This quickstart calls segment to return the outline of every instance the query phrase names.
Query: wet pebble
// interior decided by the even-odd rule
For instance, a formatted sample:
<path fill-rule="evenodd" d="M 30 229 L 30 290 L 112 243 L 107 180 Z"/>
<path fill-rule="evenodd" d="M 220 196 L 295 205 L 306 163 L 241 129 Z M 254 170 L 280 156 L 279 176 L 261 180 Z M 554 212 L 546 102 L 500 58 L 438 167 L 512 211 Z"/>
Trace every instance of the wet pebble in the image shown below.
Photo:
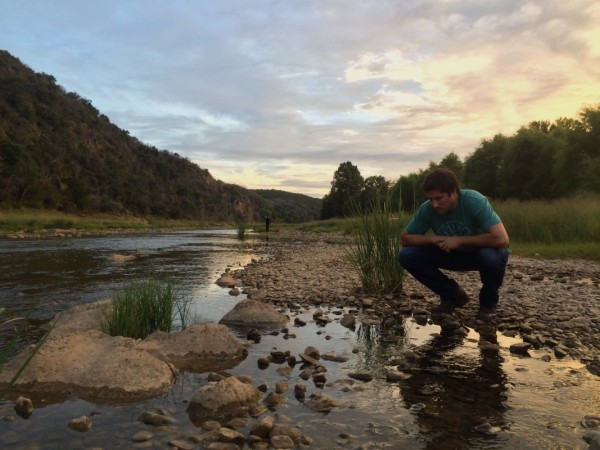
<path fill-rule="evenodd" d="M 148 431 L 140 431 L 138 432 L 132 436 L 132 440 L 136 442 L 144 442 L 149 440 L 153 438 L 154 434 Z"/>
<path fill-rule="evenodd" d="M 86 432 L 91 429 L 92 425 L 92 421 L 86 416 L 81 416 L 81 417 L 73 419 L 68 423 L 69 428 L 79 432 Z"/>

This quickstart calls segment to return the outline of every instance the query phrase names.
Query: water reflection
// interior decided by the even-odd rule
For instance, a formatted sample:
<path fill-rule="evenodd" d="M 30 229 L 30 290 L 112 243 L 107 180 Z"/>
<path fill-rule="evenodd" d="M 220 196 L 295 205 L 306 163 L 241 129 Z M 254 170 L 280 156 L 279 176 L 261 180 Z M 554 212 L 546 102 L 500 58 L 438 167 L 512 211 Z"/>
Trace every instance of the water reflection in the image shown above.
<path fill-rule="evenodd" d="M 507 397 L 507 378 L 502 368 L 504 360 L 500 354 L 497 345 L 496 330 L 488 326 L 479 330 L 479 354 L 464 350 L 466 336 L 455 333 L 454 326 L 447 330 L 442 323 L 440 333 L 435 333 L 430 341 L 415 349 L 419 357 L 404 364 L 403 370 L 414 375 L 400 385 L 401 395 L 407 408 L 411 411 L 420 430 L 420 437 L 426 449 L 491 448 L 489 440 L 496 440 L 496 433 L 506 426 L 504 403 Z"/>

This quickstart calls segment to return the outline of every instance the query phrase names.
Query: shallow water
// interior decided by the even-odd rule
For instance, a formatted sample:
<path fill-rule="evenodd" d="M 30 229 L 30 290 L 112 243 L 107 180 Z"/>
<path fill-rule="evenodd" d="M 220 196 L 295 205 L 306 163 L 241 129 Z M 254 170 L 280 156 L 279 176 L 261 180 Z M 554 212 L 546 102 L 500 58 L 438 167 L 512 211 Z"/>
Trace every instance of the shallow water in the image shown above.
<path fill-rule="evenodd" d="M 168 276 L 192 301 L 192 314 L 197 314 L 204 321 L 217 321 L 240 300 L 229 296 L 226 291 L 216 285 L 215 281 L 228 267 L 235 268 L 248 264 L 252 258 L 259 258 L 269 253 L 268 241 L 256 234 L 243 241 L 238 240 L 236 230 L 198 230 L 167 233 L 120 235 L 105 237 L 91 237 L 60 239 L 34 239 L 20 240 L 0 239 L 0 306 L 8 307 L 12 316 L 19 317 L 25 316 L 30 308 L 35 307 L 32 317 L 34 324 L 49 320 L 57 313 L 78 304 L 91 302 L 111 297 L 115 290 L 128 280 L 148 276 Z M 28 341 L 37 339 L 39 327 L 33 326 L 28 335 Z M 136 258 L 130 261 L 119 262 L 114 256 L 127 256 Z M 0 337 L 0 349 L 7 343 Z"/>
<path fill-rule="evenodd" d="M 571 360 L 542 360 L 547 351 L 530 351 L 531 357 L 520 357 L 510 354 L 508 347 L 519 340 L 498 335 L 493 329 L 471 330 L 465 338 L 454 337 L 433 322 L 417 322 L 411 317 L 391 326 L 363 325 L 352 331 L 335 321 L 323 326 L 312 321 L 313 310 L 287 311 L 291 318 L 287 334 L 270 335 L 265 331 L 261 342 L 249 348 L 249 356 L 228 373 L 252 376 L 254 386 L 264 383 L 273 391 L 276 382 L 287 382 L 291 388 L 284 394 L 287 402 L 270 412 L 300 429 L 315 440 L 310 449 L 352 449 L 364 444 L 369 448 L 472 449 L 587 449 L 582 422 L 586 415 L 600 415 L 600 396 L 598 378 L 588 373 L 580 362 Z M 269 243 L 255 238 L 240 244 L 234 236 L 204 231 L 151 236 L 139 236 L 58 241 L 1 241 L 0 246 L 9 245 L 13 263 L 2 262 L 1 294 L 11 293 L 12 299 L 27 300 L 35 296 L 45 298 L 41 314 L 52 314 L 79 302 L 108 297 L 111 289 L 128 277 L 160 270 L 176 274 L 192 294 L 204 319 L 216 321 L 238 301 L 213 282 L 228 265 L 237 266 L 269 253 Z M 169 439 L 202 432 L 189 420 L 185 409 L 194 390 L 206 383 L 207 374 L 181 373 L 169 394 L 141 403 L 117 405 L 96 404 L 78 399 L 34 399 L 36 408 L 29 420 L 14 415 L 11 401 L 0 402 L 0 417 L 14 420 L 0 420 L 0 448 L 43 449 L 130 448 L 133 434 L 149 428 L 155 435 L 148 448 L 166 448 Z M 273 364 L 260 370 L 256 359 L 268 356 L 273 349 L 300 354 L 310 344 L 325 353 L 348 357 L 346 362 L 321 361 L 327 370 L 327 384 L 322 388 L 300 378 L 301 365 Z M 306 384 L 307 394 L 320 393 L 334 398 L 339 405 L 327 414 L 315 412 L 293 396 L 294 384 Z M 138 422 L 140 412 L 160 407 L 177 419 L 175 426 L 156 429 Z M 69 420 L 84 415 L 92 418 L 93 428 L 85 434 L 67 428 Z M 374 381 L 345 383 L 349 372 L 365 370 L 374 374 Z M 399 367 L 412 378 L 396 383 L 386 382 L 386 370 Z M 136 260 L 116 266 L 109 258 L 112 253 L 140 255 Z M 480 337 L 500 343 L 500 351 L 483 351 L 479 346 Z M 342 309 L 334 308 L 325 312 L 332 318 L 341 318 Z M 296 315 L 308 323 L 304 327 L 293 326 Z M 67 255 L 80 256 L 76 265 L 64 260 Z M 45 270 L 39 259 L 56 262 Z M 29 275 L 21 272 L 37 265 L 38 271 Z M 231 328 L 243 340 L 246 330 Z M 45 242 L 49 248 L 35 256 Z M 14 279 L 7 274 L 18 266 Z M 415 350 L 422 358 L 412 359 Z"/>

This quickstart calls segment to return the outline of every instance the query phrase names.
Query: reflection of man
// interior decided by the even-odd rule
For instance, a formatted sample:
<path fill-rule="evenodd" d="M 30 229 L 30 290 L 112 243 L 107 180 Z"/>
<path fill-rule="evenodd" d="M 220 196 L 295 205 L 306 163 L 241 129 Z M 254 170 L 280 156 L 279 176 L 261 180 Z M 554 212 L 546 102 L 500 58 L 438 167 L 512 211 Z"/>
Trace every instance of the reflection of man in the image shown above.
<path fill-rule="evenodd" d="M 449 313 L 467 303 L 469 299 L 466 293 L 455 281 L 444 274 L 440 269 L 455 271 L 478 271 L 482 282 L 479 298 L 480 308 L 477 317 L 487 322 L 493 319 L 499 298 L 498 290 L 502 284 L 509 253 L 509 237 L 499 217 L 485 197 L 477 191 L 460 188 L 458 179 L 454 173 L 447 169 L 437 169 L 427 175 L 423 183 L 423 189 L 428 200 L 420 206 L 415 215 L 406 227 L 401 236 L 403 248 L 398 257 L 399 263 L 420 282 L 440 296 L 441 302 L 434 312 Z M 431 229 L 434 234 L 426 234 Z"/>
<path fill-rule="evenodd" d="M 414 411 L 415 422 L 419 427 L 420 440 L 424 443 L 423 450 L 482 448 L 488 448 L 490 443 L 485 431 L 479 433 L 473 432 L 486 423 L 490 425 L 489 433 L 506 428 L 505 407 L 507 378 L 502 368 L 503 359 L 497 348 L 493 350 L 493 344 L 497 342 L 495 336 L 495 327 L 487 330 L 477 330 L 480 334 L 479 357 L 454 349 L 463 343 L 463 338 L 443 329 L 422 347 L 414 350 L 421 356 L 420 360 L 405 363 L 401 369 L 406 372 L 410 372 L 413 376 L 399 383 L 402 397 L 406 407 Z M 487 341 L 487 345 L 481 345 L 483 341 Z M 471 349 L 475 354 L 479 350 Z"/>

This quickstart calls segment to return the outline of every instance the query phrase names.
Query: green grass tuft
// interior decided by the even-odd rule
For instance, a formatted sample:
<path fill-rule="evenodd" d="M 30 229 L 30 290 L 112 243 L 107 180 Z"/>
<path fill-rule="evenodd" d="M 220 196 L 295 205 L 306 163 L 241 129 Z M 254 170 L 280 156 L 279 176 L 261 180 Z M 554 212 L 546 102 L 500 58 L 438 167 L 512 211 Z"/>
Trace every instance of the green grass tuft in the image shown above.
<path fill-rule="evenodd" d="M 389 202 L 375 202 L 365 212 L 356 206 L 353 220 L 353 239 L 347 241 L 346 251 L 349 258 L 358 271 L 363 289 L 370 293 L 394 293 L 402 287 L 403 277 L 403 270 L 399 265 L 396 258 L 401 248 L 401 241 L 400 236 L 403 226 L 403 222 L 392 215 Z"/>
<path fill-rule="evenodd" d="M 143 339 L 155 331 L 171 332 L 174 326 L 175 319 L 178 318 L 183 329 L 186 325 L 189 309 L 189 302 L 178 293 L 172 282 L 149 278 L 133 281 L 116 291 L 111 307 L 107 308 L 104 313 L 104 320 L 101 325 L 103 332 L 113 336 L 123 336 L 138 339 Z"/>

